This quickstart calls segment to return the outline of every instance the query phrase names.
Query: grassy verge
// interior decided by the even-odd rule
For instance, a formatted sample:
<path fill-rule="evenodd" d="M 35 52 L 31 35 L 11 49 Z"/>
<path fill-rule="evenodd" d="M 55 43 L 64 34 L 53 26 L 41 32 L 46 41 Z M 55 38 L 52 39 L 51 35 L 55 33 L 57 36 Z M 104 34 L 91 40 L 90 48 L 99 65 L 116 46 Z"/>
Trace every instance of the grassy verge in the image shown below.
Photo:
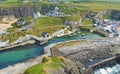
<path fill-rule="evenodd" d="M 81 40 L 83 41 L 74 41 L 62 43 L 58 44 L 55 46 L 54 47 L 54 48 L 58 48 L 66 46 L 72 46 L 78 44 L 80 44 L 86 42 L 86 40 Z"/>

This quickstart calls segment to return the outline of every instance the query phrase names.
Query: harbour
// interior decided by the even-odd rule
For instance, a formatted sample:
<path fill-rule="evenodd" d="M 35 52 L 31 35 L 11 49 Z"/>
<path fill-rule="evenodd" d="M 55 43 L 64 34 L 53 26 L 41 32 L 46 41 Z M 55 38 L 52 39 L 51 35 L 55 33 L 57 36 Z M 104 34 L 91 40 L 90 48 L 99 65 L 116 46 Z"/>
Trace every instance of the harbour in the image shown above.
<path fill-rule="evenodd" d="M 48 43 L 41 45 L 35 44 L 29 45 L 25 46 L 27 45 L 20 47 L 16 47 L 15 50 L 11 48 L 10 50 L 4 51 L 2 52 L 1 50 L 0 54 L 0 58 L 4 60 L 0 60 L 0 64 L 1 66 L 0 67 L 1 69 L 14 64 L 26 61 L 33 58 L 41 55 L 44 54 L 44 47 L 52 43 L 63 42 L 73 40 L 78 40 L 82 39 L 81 34 L 77 33 L 76 35 L 68 36 L 68 35 L 61 37 L 53 39 L 48 41 Z M 96 38 L 100 38 L 102 37 L 98 35 L 93 33 L 88 32 L 84 32 L 84 31 L 81 33 L 85 33 L 88 39 Z"/>

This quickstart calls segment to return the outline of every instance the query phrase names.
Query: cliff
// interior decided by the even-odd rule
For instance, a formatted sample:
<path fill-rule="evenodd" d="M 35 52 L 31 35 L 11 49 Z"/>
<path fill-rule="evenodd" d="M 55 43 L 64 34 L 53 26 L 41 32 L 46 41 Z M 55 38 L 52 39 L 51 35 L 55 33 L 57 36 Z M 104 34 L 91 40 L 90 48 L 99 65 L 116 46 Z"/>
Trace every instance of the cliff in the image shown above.
<path fill-rule="evenodd" d="M 48 11 L 53 10 L 56 8 L 54 7 L 58 5 L 56 4 L 42 3 L 38 3 L 40 2 L 36 3 L 30 3 L 22 4 L 17 6 L 5 7 L 0 7 L 0 16 L 6 16 L 13 15 L 17 18 L 20 18 L 29 16 L 33 16 L 35 12 L 36 13 L 39 12 L 43 14 L 46 14 Z"/>
<path fill-rule="evenodd" d="M 33 16 L 33 14 L 40 11 L 38 7 L 33 6 L 29 5 L 24 5 L 26 6 L 16 7 L 11 7 L 5 8 L 1 7 L 0 10 L 0 16 L 4 16 L 13 15 L 17 18 L 31 16 Z"/>

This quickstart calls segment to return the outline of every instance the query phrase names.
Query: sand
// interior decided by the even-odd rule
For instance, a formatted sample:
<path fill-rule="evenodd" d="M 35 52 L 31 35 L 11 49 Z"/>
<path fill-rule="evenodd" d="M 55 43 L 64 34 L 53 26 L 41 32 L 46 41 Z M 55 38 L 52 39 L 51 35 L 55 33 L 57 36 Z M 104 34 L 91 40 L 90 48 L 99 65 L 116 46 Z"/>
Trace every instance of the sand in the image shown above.
<path fill-rule="evenodd" d="M 11 21 L 10 20 L 8 24 L 0 24 L 0 31 L 6 30 L 8 28 L 13 27 L 10 25 L 18 20 L 16 19 L 15 19 Z"/>

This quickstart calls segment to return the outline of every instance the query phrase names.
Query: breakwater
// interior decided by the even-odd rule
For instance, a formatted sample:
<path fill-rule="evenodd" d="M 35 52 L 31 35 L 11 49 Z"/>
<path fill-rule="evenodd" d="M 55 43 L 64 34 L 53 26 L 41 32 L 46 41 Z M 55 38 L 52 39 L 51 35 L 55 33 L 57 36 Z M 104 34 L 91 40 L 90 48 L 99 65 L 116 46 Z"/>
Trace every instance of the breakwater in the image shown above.
<path fill-rule="evenodd" d="M 63 43 L 60 43 L 52 48 L 52 55 L 55 56 L 63 56 L 76 62 L 77 61 L 81 62 L 85 67 L 86 68 L 85 70 L 89 69 L 93 71 L 94 71 L 94 69 L 101 66 L 101 67 L 107 63 L 109 62 L 110 64 L 115 62 L 117 62 L 115 61 L 120 59 L 119 55 L 115 56 L 116 54 L 120 53 L 119 51 L 120 47 L 120 37 L 115 37 L 117 38 L 104 38 L 100 39 L 88 40 L 90 39 L 82 41 L 82 43 L 76 44 L 76 42 L 80 42 L 81 41 L 76 41 L 75 43 L 75 41 Z M 63 45 L 67 44 L 66 45 L 66 46 Z"/>

